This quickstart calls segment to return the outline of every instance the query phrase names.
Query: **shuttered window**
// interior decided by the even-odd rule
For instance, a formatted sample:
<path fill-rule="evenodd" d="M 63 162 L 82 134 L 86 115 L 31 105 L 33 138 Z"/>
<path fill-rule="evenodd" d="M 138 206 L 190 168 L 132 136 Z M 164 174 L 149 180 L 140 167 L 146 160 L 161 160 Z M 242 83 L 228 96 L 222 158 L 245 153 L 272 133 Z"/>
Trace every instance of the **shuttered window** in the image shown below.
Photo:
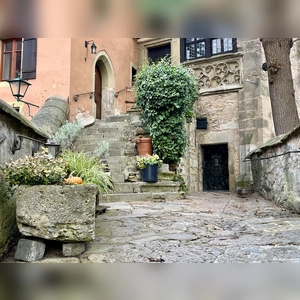
<path fill-rule="evenodd" d="M 2 64 L 1 62 L 2 70 L 2 80 L 12 79 L 18 77 L 19 73 L 23 79 L 32 79 L 36 78 L 36 60 L 37 42 L 36 38 L 27 38 L 23 40 L 23 46 L 22 43 L 22 39 L 11 39 L 2 41 Z M 22 68 L 20 67 L 22 63 Z"/>

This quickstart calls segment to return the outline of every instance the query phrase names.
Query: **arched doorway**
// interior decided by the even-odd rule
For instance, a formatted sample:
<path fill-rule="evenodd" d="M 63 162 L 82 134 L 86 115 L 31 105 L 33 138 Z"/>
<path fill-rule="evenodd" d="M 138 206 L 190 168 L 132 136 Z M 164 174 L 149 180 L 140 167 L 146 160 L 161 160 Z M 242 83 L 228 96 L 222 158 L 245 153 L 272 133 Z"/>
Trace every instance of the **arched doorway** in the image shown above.
<path fill-rule="evenodd" d="M 95 70 L 95 85 L 94 89 L 95 93 L 94 99 L 96 106 L 96 117 L 97 119 L 101 119 L 101 108 L 102 90 L 102 80 L 101 73 L 100 69 L 98 65 L 96 65 Z"/>
<path fill-rule="evenodd" d="M 106 52 L 102 50 L 97 53 L 94 62 L 94 74 L 93 89 L 95 93 L 93 104 L 93 116 L 99 119 L 105 119 L 109 115 L 114 114 L 114 93 L 115 83 L 114 72 L 112 64 L 110 59 Z"/>

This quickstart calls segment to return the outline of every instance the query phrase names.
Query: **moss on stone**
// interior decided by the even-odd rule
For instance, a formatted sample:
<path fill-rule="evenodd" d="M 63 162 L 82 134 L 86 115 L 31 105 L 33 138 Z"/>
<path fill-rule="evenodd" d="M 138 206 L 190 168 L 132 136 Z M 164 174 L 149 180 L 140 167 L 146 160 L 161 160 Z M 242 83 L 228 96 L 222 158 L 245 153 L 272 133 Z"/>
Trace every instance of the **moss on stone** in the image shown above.
<path fill-rule="evenodd" d="M 247 181 L 239 181 L 241 182 L 236 182 L 236 186 L 240 188 L 247 188 L 251 187 L 252 183 L 253 182 Z"/>
<path fill-rule="evenodd" d="M 162 173 L 158 173 L 158 180 L 166 180 L 173 181 L 174 179 L 175 173 L 173 172 L 160 172 Z"/>

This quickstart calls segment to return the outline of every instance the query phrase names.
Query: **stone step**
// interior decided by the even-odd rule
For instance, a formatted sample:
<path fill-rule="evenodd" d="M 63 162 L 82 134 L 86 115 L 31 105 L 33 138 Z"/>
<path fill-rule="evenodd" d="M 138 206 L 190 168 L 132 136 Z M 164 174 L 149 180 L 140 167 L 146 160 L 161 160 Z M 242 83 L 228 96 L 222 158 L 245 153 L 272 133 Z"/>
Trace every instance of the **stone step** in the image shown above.
<path fill-rule="evenodd" d="M 86 131 L 82 134 L 82 138 L 84 136 L 90 136 L 99 134 L 100 136 L 102 133 L 103 137 L 108 137 L 113 134 L 117 136 L 121 136 L 124 135 L 124 130 L 120 128 L 104 128 L 106 129 L 100 128 L 93 128 L 93 129 Z"/>
<path fill-rule="evenodd" d="M 167 181 L 159 181 L 155 183 L 150 183 L 139 181 L 138 182 L 134 182 L 116 183 L 115 185 L 116 193 L 123 193 L 121 194 L 130 193 L 148 193 L 146 192 L 155 193 L 174 192 L 178 192 L 180 187 L 180 183 L 179 182 Z"/>
<path fill-rule="evenodd" d="M 120 131 L 124 129 L 128 129 L 128 127 L 131 127 L 136 126 L 127 122 L 103 122 L 99 121 L 101 122 L 96 122 L 92 125 L 85 128 L 86 133 L 87 132 L 94 131 L 107 131 L 117 129 Z"/>
<path fill-rule="evenodd" d="M 125 181 L 125 175 L 122 173 L 115 173 L 111 172 L 111 177 L 115 184 L 122 183 L 126 182 Z"/>
<path fill-rule="evenodd" d="M 121 156 L 108 156 L 106 159 L 107 162 L 109 166 L 116 164 L 121 164 L 125 167 L 128 162 L 132 162 L 133 166 L 135 163 L 135 157 Z"/>
<path fill-rule="evenodd" d="M 123 156 L 135 156 L 137 155 L 137 151 L 135 147 L 136 146 L 129 142 L 115 141 L 108 141 L 109 144 L 108 149 L 108 154 L 110 157 Z M 101 141 L 91 141 L 88 140 L 84 142 L 78 141 L 77 141 L 75 145 L 76 150 L 89 152 L 93 152 L 98 146 L 100 144 L 101 146 Z M 113 157 L 112 160 L 113 162 Z"/>
<path fill-rule="evenodd" d="M 80 142 L 84 142 L 90 140 L 121 140 L 125 136 L 121 133 L 116 131 L 117 132 L 97 132 L 89 134 L 83 134 L 75 141 Z"/>
<path fill-rule="evenodd" d="M 106 122 L 130 122 L 132 118 L 131 115 L 127 114 L 121 114 L 123 115 L 115 116 L 109 116 L 106 118 Z"/>
<path fill-rule="evenodd" d="M 148 201 L 161 202 L 174 200 L 184 198 L 185 194 L 181 192 L 168 192 L 158 193 L 147 192 L 143 193 L 122 193 L 108 194 L 104 194 L 99 196 L 99 203 L 120 202 L 133 202 Z"/>
<path fill-rule="evenodd" d="M 121 173 L 123 171 L 122 166 L 122 164 L 109 164 L 109 171 L 113 174 L 117 173 Z"/>

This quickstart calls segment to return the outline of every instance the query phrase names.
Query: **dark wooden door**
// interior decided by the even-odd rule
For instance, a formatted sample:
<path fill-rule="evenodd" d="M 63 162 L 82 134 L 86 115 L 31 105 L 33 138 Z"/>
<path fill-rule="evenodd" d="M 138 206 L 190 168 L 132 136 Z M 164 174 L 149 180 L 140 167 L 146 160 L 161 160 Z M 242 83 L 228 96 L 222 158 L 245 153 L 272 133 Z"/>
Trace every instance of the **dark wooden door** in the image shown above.
<path fill-rule="evenodd" d="M 102 91 L 102 82 L 101 73 L 99 68 L 96 64 L 95 71 L 95 96 L 94 100 L 96 104 L 96 117 L 97 119 L 101 119 L 101 109 Z"/>
<path fill-rule="evenodd" d="M 203 170 L 203 191 L 229 191 L 229 183 L 228 160 L 228 144 L 219 144 L 217 145 L 210 145 L 202 146 Z"/>

